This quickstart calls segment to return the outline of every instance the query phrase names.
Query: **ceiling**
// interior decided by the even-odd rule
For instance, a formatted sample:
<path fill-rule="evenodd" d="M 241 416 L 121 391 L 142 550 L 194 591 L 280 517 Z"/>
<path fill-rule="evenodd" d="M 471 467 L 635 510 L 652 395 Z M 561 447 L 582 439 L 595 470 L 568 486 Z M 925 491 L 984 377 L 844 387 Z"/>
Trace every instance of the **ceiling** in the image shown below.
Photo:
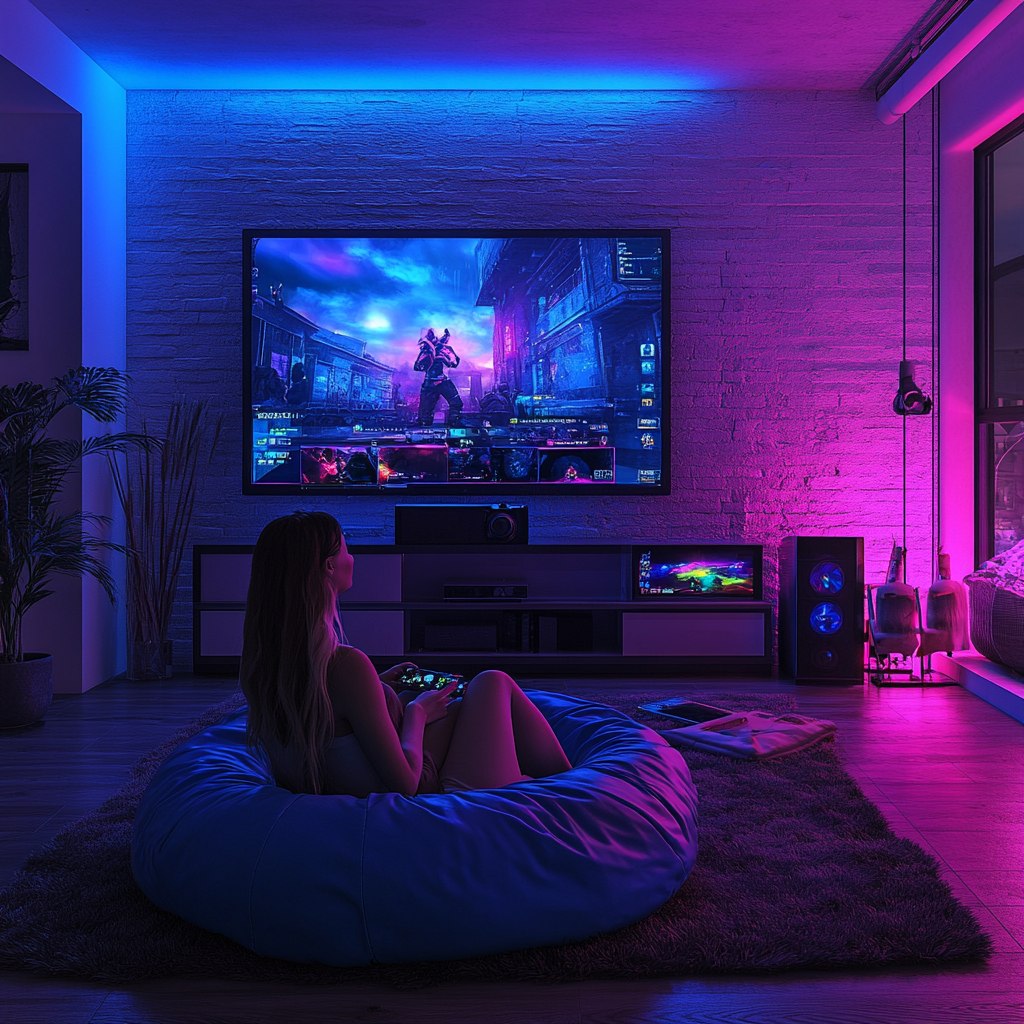
<path fill-rule="evenodd" d="M 554 88 L 785 89 L 860 90 L 930 8 L 934 0 L 459 0 L 65 0 L 31 0 L 38 9 L 126 88 L 278 88 L 543 89 Z"/>

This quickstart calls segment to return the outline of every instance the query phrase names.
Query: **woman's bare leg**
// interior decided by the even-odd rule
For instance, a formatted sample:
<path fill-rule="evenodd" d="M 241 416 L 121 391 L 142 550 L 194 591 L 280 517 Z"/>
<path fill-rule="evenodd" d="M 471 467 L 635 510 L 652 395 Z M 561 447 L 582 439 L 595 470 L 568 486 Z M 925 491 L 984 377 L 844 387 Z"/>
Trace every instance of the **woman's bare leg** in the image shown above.
<path fill-rule="evenodd" d="M 512 722 L 518 760 L 523 773 L 535 778 L 558 774 L 570 770 L 572 767 L 549 723 L 537 706 L 529 699 L 515 681 L 510 679 L 512 688 L 511 695 Z"/>
<path fill-rule="evenodd" d="M 424 732 L 424 750 L 431 754 L 436 765 L 440 766 L 446 757 L 461 705 L 461 700 L 455 700 L 448 705 L 447 714 L 445 718 L 427 725 Z M 419 691 L 411 690 L 403 690 L 397 695 L 404 709 L 415 697 L 419 695 Z"/>
<path fill-rule="evenodd" d="M 497 788 L 520 780 L 524 774 L 536 777 L 559 773 L 571 767 L 557 739 L 543 715 L 529 700 L 511 677 L 502 671 L 490 670 L 477 675 L 468 686 L 440 774 L 472 788 Z"/>
<path fill-rule="evenodd" d="M 441 766 L 447 757 L 451 741 L 461 709 L 462 700 L 457 700 L 448 705 L 446 718 L 426 725 L 424 732 L 424 750 L 430 753 L 436 765 Z"/>

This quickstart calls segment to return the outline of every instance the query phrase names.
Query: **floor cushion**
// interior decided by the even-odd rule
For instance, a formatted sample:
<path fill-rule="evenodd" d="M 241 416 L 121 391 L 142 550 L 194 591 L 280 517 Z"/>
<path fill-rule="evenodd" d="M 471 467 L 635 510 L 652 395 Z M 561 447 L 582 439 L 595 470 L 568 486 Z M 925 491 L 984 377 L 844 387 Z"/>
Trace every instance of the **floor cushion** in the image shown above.
<path fill-rule="evenodd" d="M 297 795 L 275 786 L 266 758 L 245 748 L 245 709 L 183 743 L 159 768 L 143 797 L 133 825 L 132 868 L 137 883 L 156 905 L 208 930 L 224 934 L 264 956 L 341 966 L 451 959 L 577 940 L 636 921 L 665 902 L 685 880 L 696 859 L 696 793 L 683 757 L 655 733 L 605 705 L 539 691 L 527 691 L 553 727 L 574 768 L 558 776 L 497 789 L 412 797 L 375 793 L 367 798 Z"/>

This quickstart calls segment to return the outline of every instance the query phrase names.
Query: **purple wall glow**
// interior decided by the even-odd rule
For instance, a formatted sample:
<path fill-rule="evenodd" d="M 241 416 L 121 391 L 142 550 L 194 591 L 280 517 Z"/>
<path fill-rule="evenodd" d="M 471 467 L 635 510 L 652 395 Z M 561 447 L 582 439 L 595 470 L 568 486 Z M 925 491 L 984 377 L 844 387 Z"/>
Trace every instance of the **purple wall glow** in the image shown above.
<path fill-rule="evenodd" d="M 26 112 L 12 113 L 6 95 L 0 106 L 0 162 L 26 162 L 29 166 L 29 213 L 30 349 L 3 353 L 0 381 L 7 385 L 26 380 L 45 381 L 81 362 L 82 291 L 81 231 L 81 118 L 74 112 L 38 112 L 39 103 L 25 103 Z M 57 578 L 53 595 L 30 611 L 25 620 L 25 650 L 53 653 L 55 688 L 73 692 L 81 691 L 82 633 L 73 626 L 83 620 L 82 588 L 77 580 Z M 68 437 L 81 437 L 81 416 L 70 412 L 62 416 L 56 429 Z M 64 489 L 65 501 L 81 504 L 81 477 L 72 476 Z M 64 624 L 57 633 L 53 623 Z"/>
<path fill-rule="evenodd" d="M 855 93 L 491 93 L 135 92 L 128 102 L 128 365 L 140 397 L 157 409 L 176 392 L 209 396 L 227 415 L 227 436 L 195 520 L 194 541 L 253 540 L 266 521 L 301 504 L 330 508 L 354 541 L 392 537 L 394 496 L 332 501 L 243 498 L 240 493 L 241 232 L 242 228 L 529 228 L 671 227 L 673 231 L 673 493 L 669 498 L 530 499 L 532 528 L 540 538 L 760 541 L 766 547 L 766 599 L 776 595 L 775 561 L 779 537 L 793 533 L 864 534 L 869 582 L 880 582 L 891 542 L 902 533 L 901 441 L 904 422 L 890 411 L 901 351 L 901 129 L 878 123 L 870 99 Z M 931 393 L 931 110 L 924 104 L 909 117 L 909 356 L 920 361 L 918 379 Z M 932 578 L 932 416 L 907 420 L 909 580 L 924 585 Z M 182 584 L 173 635 L 184 639 L 190 632 L 188 580 Z"/>
<path fill-rule="evenodd" d="M 950 552 L 953 578 L 960 578 L 975 567 L 975 511 L 973 497 L 975 488 L 974 295 L 974 149 L 1024 112 L 1024 77 L 1020 72 L 1021 55 L 1024 51 L 1024 7 L 1019 8 L 950 73 L 941 85 L 941 212 L 942 228 L 940 262 L 941 283 L 942 393 L 941 527 L 945 551 Z"/>
<path fill-rule="evenodd" d="M 76 304 L 74 315 L 59 325 L 60 343 L 49 349 L 45 336 L 31 338 L 24 374 L 36 373 L 31 360 L 42 354 L 50 375 L 79 364 L 125 366 L 125 91 L 26 0 L 2 0 L 0 54 L 15 70 L 37 83 L 24 94 L 37 97 L 41 88 L 75 112 L 77 140 L 74 150 L 55 158 L 30 160 L 30 209 L 36 204 L 32 183 L 34 174 L 62 181 L 45 212 L 51 217 L 59 207 L 66 211 L 61 243 L 44 250 L 34 246 L 36 228 L 30 223 L 30 260 L 41 260 L 50 275 L 72 267 L 77 275 L 73 289 L 54 289 L 50 314 L 56 316 L 72 299 Z M 55 689 L 59 692 L 82 692 L 110 677 L 124 664 L 123 624 L 94 579 L 58 581 L 58 589 L 74 588 L 75 615 L 64 615 L 45 603 L 35 610 L 40 648 L 55 654 Z M 66 496 L 77 507 L 117 520 L 109 471 L 101 459 L 84 463 L 81 476 Z M 71 432 L 87 434 L 97 426 L 79 415 Z M 35 131 L 47 132 L 44 123 L 52 116 L 34 107 Z M 123 577 L 123 565 L 111 554 L 109 564 L 116 577 Z M 11 147 L 3 158 L 17 163 L 27 160 Z M 34 319 L 49 299 L 33 300 Z M 7 370 L 23 380 L 22 372 L 8 358 Z M 74 249 L 69 251 L 65 240 L 73 238 Z M 124 533 L 112 527 L 114 540 Z M 65 345 L 75 352 L 67 359 Z"/>

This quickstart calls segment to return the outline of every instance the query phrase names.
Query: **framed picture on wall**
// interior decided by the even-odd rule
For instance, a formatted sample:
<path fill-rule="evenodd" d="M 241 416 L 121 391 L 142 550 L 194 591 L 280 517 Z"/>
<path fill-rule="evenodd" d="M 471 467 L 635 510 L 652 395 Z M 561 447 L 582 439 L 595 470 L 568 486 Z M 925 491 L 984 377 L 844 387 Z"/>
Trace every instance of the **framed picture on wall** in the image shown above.
<path fill-rule="evenodd" d="M 28 208 L 28 164 L 0 164 L 0 350 L 27 350 L 29 341 Z"/>

